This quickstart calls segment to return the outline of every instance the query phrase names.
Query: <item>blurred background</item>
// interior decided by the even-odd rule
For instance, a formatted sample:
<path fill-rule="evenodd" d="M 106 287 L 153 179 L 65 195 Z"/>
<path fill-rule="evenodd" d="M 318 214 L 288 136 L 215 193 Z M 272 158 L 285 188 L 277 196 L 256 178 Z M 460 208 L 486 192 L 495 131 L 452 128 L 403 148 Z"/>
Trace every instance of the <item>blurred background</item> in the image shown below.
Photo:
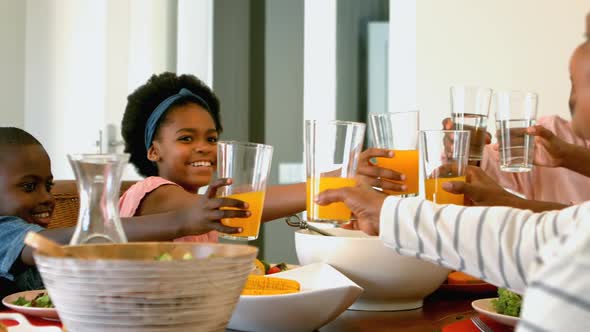
<path fill-rule="evenodd" d="M 569 119 L 568 98 L 570 89 L 568 63 L 573 50 L 583 39 L 585 17 L 590 7 L 584 0 L 495 0 L 158 0 L 0 0 L 0 93 L 1 125 L 22 127 L 39 138 L 51 155 L 55 179 L 72 179 L 73 175 L 66 159 L 66 153 L 121 151 L 120 123 L 128 94 L 148 79 L 151 74 L 166 71 L 194 74 L 210 85 L 221 100 L 224 131 L 222 138 L 266 143 L 275 146 L 271 183 L 289 183 L 303 181 L 303 119 L 332 119 L 366 121 L 367 113 L 420 109 L 422 129 L 440 128 L 442 119 L 449 115 L 449 87 L 453 84 L 536 91 L 540 96 L 539 115 L 557 114 Z M 266 224 L 258 243 L 266 260 L 296 262 L 292 231 L 282 221 Z M 130 166 L 125 179 L 139 179 Z"/>

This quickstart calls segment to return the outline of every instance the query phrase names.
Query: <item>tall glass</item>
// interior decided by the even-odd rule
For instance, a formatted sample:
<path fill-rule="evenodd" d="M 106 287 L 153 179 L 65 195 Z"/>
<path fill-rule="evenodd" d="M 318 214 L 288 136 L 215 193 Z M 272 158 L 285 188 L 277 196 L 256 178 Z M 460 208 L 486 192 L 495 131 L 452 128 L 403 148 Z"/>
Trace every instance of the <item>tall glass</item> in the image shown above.
<path fill-rule="evenodd" d="M 462 182 L 466 182 L 466 170 L 469 158 L 469 153 L 470 131 L 448 130 L 429 130 L 421 132 L 421 149 L 423 158 L 426 199 L 438 204 L 448 204 L 463 205 L 464 201 L 463 195 L 452 194 L 444 190 L 441 186 L 446 182 L 457 181 Z"/>
<path fill-rule="evenodd" d="M 365 130 L 365 124 L 354 122 L 305 120 L 305 150 L 307 185 L 307 217 L 309 221 L 327 222 L 336 224 L 345 223 L 350 220 L 351 212 L 344 203 L 335 203 L 325 206 L 319 206 L 314 201 L 315 196 L 328 189 L 334 189 L 356 185 L 355 178 L 358 165 L 358 159 L 362 149 Z"/>
<path fill-rule="evenodd" d="M 537 112 L 538 98 L 537 94 L 530 92 L 508 91 L 501 91 L 494 94 L 494 105 L 496 113 L 497 129 L 497 135 L 499 147 L 500 159 L 500 170 L 507 172 L 527 172 L 532 170 L 534 155 L 534 137 L 525 133 L 527 128 L 534 125 Z"/>
<path fill-rule="evenodd" d="M 253 240 L 257 239 L 259 232 L 265 196 L 266 186 L 271 166 L 273 147 L 269 145 L 232 141 L 219 141 L 217 147 L 218 151 L 217 162 L 217 173 L 219 178 L 232 178 L 232 185 L 221 187 L 218 191 L 218 196 L 238 199 L 248 203 L 251 216 L 246 218 L 232 218 L 222 219 L 222 224 L 233 227 L 241 227 L 243 232 L 234 234 L 221 234 L 220 236 L 228 239 L 239 240 Z"/>
<path fill-rule="evenodd" d="M 407 190 L 403 192 L 390 191 L 386 190 L 385 192 L 392 195 L 399 195 L 403 197 L 408 197 L 417 196 L 419 191 L 419 157 L 418 144 L 419 122 L 419 111 L 408 111 L 410 112 L 388 113 L 374 113 L 370 114 L 370 125 L 375 147 L 379 148 L 388 149 L 394 152 L 394 158 L 376 158 L 376 164 L 381 167 L 400 172 L 406 175 L 406 182 Z"/>
<path fill-rule="evenodd" d="M 122 174 L 129 158 L 129 154 L 76 154 L 67 156 L 76 177 L 80 203 L 80 209 L 76 228 L 69 245 L 75 245 L 95 243 L 123 243 L 127 241 L 119 216 L 118 204 L 120 187 Z"/>
<path fill-rule="evenodd" d="M 492 94 L 492 90 L 488 88 L 469 86 L 454 86 L 450 88 L 451 102 L 451 116 L 454 130 L 469 130 L 471 133 L 469 152 L 469 161 L 478 161 L 482 159 L 482 155 L 487 133 L 487 126 Z"/>

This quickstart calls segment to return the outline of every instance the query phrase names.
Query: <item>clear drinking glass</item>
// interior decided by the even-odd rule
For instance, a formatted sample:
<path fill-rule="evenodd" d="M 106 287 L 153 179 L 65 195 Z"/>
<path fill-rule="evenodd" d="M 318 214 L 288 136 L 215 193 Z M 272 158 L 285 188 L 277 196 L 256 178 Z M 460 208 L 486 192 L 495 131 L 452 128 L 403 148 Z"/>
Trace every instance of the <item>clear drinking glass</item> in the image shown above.
<path fill-rule="evenodd" d="M 74 245 L 94 243 L 123 243 L 127 241 L 119 216 L 118 204 L 120 187 L 122 174 L 129 158 L 129 154 L 75 154 L 67 156 L 75 174 L 79 193 L 80 207 L 77 225 L 69 245 Z"/>
<path fill-rule="evenodd" d="M 419 122 L 419 111 L 407 111 L 409 112 L 389 113 L 371 113 L 369 118 L 371 131 L 373 135 L 373 140 L 375 147 L 392 150 L 395 154 L 393 158 L 376 158 L 376 164 L 381 167 L 400 172 L 406 175 L 405 185 L 407 186 L 407 190 L 403 192 L 385 191 L 387 193 L 393 195 L 399 195 L 403 197 L 408 197 L 417 196 L 419 191 L 419 157 L 418 144 Z"/>
<path fill-rule="evenodd" d="M 491 101 L 492 90 L 488 88 L 469 86 L 454 86 L 450 88 L 451 102 L 451 116 L 454 130 L 469 130 L 471 133 L 469 152 L 469 161 L 478 161 L 482 159 L 482 155 L 487 133 L 487 125 Z"/>
<path fill-rule="evenodd" d="M 365 124 L 354 122 L 305 120 L 305 150 L 307 185 L 307 217 L 309 221 L 329 222 L 338 224 L 350 221 L 351 212 L 344 203 L 335 203 L 325 206 L 319 206 L 314 201 L 315 196 L 328 189 L 334 189 L 356 185 L 355 177 L 358 165 L 358 159 L 362 149 L 365 130 Z"/>
<path fill-rule="evenodd" d="M 502 91 L 494 94 L 494 105 L 496 113 L 497 133 L 500 157 L 500 170 L 507 172 L 527 172 L 532 170 L 534 155 L 534 137 L 526 134 L 526 129 L 535 124 L 538 101 L 538 97 L 536 93 L 529 92 L 509 91 Z"/>
<path fill-rule="evenodd" d="M 425 198 L 438 204 L 448 204 L 463 205 L 463 195 L 452 194 L 442 189 L 442 184 L 446 182 L 457 181 L 462 182 L 466 182 L 466 170 L 469 158 L 469 153 L 470 131 L 448 130 L 429 130 L 421 132 L 421 148 L 424 166 Z"/>
<path fill-rule="evenodd" d="M 219 141 L 217 147 L 218 152 L 217 161 L 217 173 L 219 178 L 232 178 L 232 185 L 221 187 L 218 191 L 218 196 L 234 198 L 248 203 L 251 216 L 246 218 L 232 218 L 222 219 L 222 224 L 233 227 L 241 227 L 243 232 L 232 234 L 221 234 L 220 236 L 228 239 L 239 240 L 254 240 L 258 238 L 265 197 L 266 186 L 271 166 L 273 147 L 269 145 L 232 141 Z"/>

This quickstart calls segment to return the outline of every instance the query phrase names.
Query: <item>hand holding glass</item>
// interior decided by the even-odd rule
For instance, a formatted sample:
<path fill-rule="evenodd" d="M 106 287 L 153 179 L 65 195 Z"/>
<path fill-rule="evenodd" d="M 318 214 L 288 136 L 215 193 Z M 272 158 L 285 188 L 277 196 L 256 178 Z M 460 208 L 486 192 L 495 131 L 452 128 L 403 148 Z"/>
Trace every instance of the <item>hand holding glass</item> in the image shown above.
<path fill-rule="evenodd" d="M 421 132 L 421 148 L 424 165 L 425 184 L 426 199 L 438 204 L 448 204 L 463 205 L 464 201 L 463 195 L 452 194 L 446 191 L 442 187 L 443 183 L 453 181 L 466 182 L 466 170 L 469 158 L 469 149 L 470 131 L 448 130 L 430 130 Z"/>
<path fill-rule="evenodd" d="M 394 153 L 394 158 L 376 158 L 376 164 L 381 167 L 403 173 L 406 177 L 405 183 L 407 190 L 403 192 L 385 191 L 387 193 L 393 195 L 399 195 L 403 197 L 408 197 L 417 196 L 419 191 L 419 158 L 418 145 L 419 111 L 408 111 L 410 112 L 390 113 L 374 113 L 370 114 L 370 123 L 373 140 L 375 147 L 392 150 Z"/>
<path fill-rule="evenodd" d="M 265 197 L 266 185 L 270 170 L 273 150 L 273 146 L 260 144 L 231 141 L 219 141 L 218 146 L 218 163 L 217 170 L 219 178 L 232 178 L 232 185 L 221 187 L 218 191 L 219 196 L 237 199 L 248 203 L 251 216 L 246 218 L 232 218 L 222 219 L 222 224 L 232 227 L 241 227 L 243 232 L 234 234 L 222 234 L 221 236 L 228 239 L 255 240 L 258 236 Z"/>

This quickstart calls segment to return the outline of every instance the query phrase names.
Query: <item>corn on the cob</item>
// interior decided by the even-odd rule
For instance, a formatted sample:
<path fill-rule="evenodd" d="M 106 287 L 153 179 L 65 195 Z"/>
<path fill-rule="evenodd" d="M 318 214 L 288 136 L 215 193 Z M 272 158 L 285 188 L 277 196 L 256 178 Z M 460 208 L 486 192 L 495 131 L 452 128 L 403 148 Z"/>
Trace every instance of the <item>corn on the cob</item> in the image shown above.
<path fill-rule="evenodd" d="M 300 290 L 300 286 L 297 281 L 273 277 L 267 277 L 255 275 L 250 275 L 248 279 L 244 288 L 243 295 L 270 295 L 285 294 L 297 292 Z"/>
<path fill-rule="evenodd" d="M 258 289 L 245 289 L 242 291 L 242 295 L 279 295 L 286 294 L 297 293 L 300 291 L 296 290 L 278 290 Z"/>

